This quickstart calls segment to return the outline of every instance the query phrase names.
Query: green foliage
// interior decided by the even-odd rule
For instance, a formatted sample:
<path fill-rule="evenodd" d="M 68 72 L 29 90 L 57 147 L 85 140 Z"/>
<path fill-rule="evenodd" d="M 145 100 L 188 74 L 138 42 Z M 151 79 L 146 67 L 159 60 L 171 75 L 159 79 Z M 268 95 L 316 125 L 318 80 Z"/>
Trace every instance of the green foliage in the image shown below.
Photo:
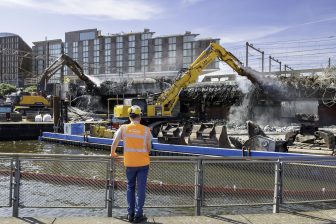
<path fill-rule="evenodd" d="M 0 97 L 2 97 L 8 94 L 16 91 L 16 87 L 13 85 L 12 85 L 5 83 L 1 83 L 0 86 Z"/>
<path fill-rule="evenodd" d="M 30 92 L 28 93 L 37 92 L 37 86 L 29 86 L 25 88 L 24 91 L 25 92 Z"/>

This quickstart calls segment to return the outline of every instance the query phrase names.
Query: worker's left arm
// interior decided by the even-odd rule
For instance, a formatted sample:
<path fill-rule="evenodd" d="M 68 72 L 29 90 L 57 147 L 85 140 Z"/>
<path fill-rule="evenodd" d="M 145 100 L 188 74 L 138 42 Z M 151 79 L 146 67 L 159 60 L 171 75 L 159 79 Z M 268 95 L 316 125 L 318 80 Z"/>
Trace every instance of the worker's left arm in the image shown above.
<path fill-rule="evenodd" d="M 149 133 L 147 141 L 147 150 L 149 154 L 152 148 L 152 141 L 153 137 L 150 131 L 149 132 Z"/>

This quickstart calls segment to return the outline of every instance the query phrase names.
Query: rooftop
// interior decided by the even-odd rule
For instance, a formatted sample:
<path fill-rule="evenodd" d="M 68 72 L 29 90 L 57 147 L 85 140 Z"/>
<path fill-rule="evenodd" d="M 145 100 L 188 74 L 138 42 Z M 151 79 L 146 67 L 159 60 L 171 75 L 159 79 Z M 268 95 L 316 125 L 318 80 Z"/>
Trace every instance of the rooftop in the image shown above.
<path fill-rule="evenodd" d="M 7 37 L 14 36 L 18 36 L 18 35 L 13 33 L 1 32 L 0 35 L 0 37 Z"/>

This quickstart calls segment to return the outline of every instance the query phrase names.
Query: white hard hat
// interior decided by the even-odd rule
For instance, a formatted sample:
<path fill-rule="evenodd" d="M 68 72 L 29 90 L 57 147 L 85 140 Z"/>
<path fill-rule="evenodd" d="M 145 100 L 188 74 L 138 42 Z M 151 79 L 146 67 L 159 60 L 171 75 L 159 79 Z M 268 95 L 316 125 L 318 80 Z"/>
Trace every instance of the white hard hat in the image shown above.
<path fill-rule="evenodd" d="M 131 106 L 128 110 L 128 112 L 131 116 L 131 114 L 136 115 L 142 115 L 142 112 L 140 107 L 136 105 Z"/>

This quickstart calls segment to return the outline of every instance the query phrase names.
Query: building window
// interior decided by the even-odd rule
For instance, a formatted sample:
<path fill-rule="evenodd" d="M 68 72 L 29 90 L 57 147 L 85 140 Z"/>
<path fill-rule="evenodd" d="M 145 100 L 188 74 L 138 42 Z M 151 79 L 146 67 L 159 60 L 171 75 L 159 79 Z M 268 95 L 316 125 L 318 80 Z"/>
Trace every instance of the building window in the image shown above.
<path fill-rule="evenodd" d="M 149 39 L 153 36 L 152 35 L 151 33 L 145 33 L 141 34 L 141 40 L 144 40 Z"/>
<path fill-rule="evenodd" d="M 148 47 L 141 47 L 141 52 L 144 53 L 148 53 Z"/>
<path fill-rule="evenodd" d="M 135 54 L 135 48 L 129 48 L 128 51 L 129 54 Z"/>
<path fill-rule="evenodd" d="M 135 40 L 135 35 L 130 35 L 129 34 L 128 39 L 130 42 L 134 42 Z"/>
<path fill-rule="evenodd" d="M 168 39 L 168 44 L 176 44 L 176 37 L 171 37 L 169 38 Z"/>
<path fill-rule="evenodd" d="M 171 51 L 176 51 L 176 44 L 169 44 L 168 46 L 168 50 Z"/>
<path fill-rule="evenodd" d="M 176 58 L 168 58 L 168 64 L 175 64 L 176 62 Z"/>
<path fill-rule="evenodd" d="M 122 44 L 123 40 L 123 36 L 117 36 L 116 38 L 116 42 L 119 43 L 121 42 Z"/>
<path fill-rule="evenodd" d="M 154 64 L 157 65 L 161 65 L 162 61 L 161 58 L 157 58 L 155 59 L 154 60 Z"/>
<path fill-rule="evenodd" d="M 142 40 L 141 42 L 141 46 L 148 46 L 148 40 Z"/>
<path fill-rule="evenodd" d="M 88 40 L 95 39 L 95 32 L 93 31 L 89 32 L 84 32 L 80 33 L 80 40 Z"/>
<path fill-rule="evenodd" d="M 116 45 L 117 50 L 118 49 L 123 48 L 123 43 L 121 42 L 117 42 Z"/>
<path fill-rule="evenodd" d="M 117 61 L 122 61 L 123 57 L 123 55 L 117 55 L 116 57 Z"/>
<path fill-rule="evenodd" d="M 123 54 L 123 49 L 116 49 L 116 54 L 118 55 Z"/>
<path fill-rule="evenodd" d="M 135 35 L 129 35 L 128 38 L 129 41 L 128 46 L 129 47 L 128 50 L 128 63 L 129 69 L 128 67 L 128 72 L 133 73 L 135 70 L 135 66 L 134 68 L 135 64 Z"/>
<path fill-rule="evenodd" d="M 142 53 L 141 55 L 141 59 L 148 59 L 148 53 Z"/>
<path fill-rule="evenodd" d="M 187 35 L 189 36 L 184 36 L 183 39 L 184 42 L 190 42 L 194 41 L 195 37 L 194 35 Z"/>
<path fill-rule="evenodd" d="M 112 38 L 109 37 L 105 38 L 105 59 L 104 63 L 105 73 L 111 73 L 112 69 L 111 68 L 111 39 Z"/>
<path fill-rule="evenodd" d="M 170 58 L 174 57 L 175 59 L 176 55 L 176 51 L 168 51 L 168 57 Z"/>
<path fill-rule="evenodd" d="M 99 39 L 95 39 L 94 42 L 94 48 L 93 57 L 94 55 L 93 62 L 94 60 L 93 69 L 93 74 L 97 75 L 98 73 L 99 75 L 100 65 L 100 41 Z"/>
<path fill-rule="evenodd" d="M 128 61 L 128 66 L 135 66 L 135 61 L 131 60 Z"/>
<path fill-rule="evenodd" d="M 110 56 L 111 54 L 111 50 L 109 49 L 105 49 L 105 56 Z"/>
<path fill-rule="evenodd" d="M 123 63 L 122 61 L 117 61 L 116 64 L 117 67 L 122 67 Z"/>
<path fill-rule="evenodd" d="M 190 49 L 185 49 L 187 50 L 183 50 L 183 56 L 192 56 L 192 50 Z"/>
<path fill-rule="evenodd" d="M 154 58 L 161 58 L 162 56 L 162 52 L 155 52 L 154 54 Z"/>
<path fill-rule="evenodd" d="M 130 73 L 134 73 L 135 71 L 135 67 L 128 67 L 128 72 Z"/>
<path fill-rule="evenodd" d="M 177 61 L 176 56 L 176 37 L 169 37 L 168 40 L 168 70 L 173 71 L 171 70 L 176 70 L 176 65 Z"/>
<path fill-rule="evenodd" d="M 154 40 L 156 46 L 157 45 L 161 45 L 162 43 L 162 39 L 160 38 L 158 38 Z"/>
<path fill-rule="evenodd" d="M 50 65 L 58 58 L 59 58 L 62 52 L 62 44 L 60 43 L 49 43 L 48 56 L 49 54 L 49 61 L 46 62 L 46 67 Z M 60 83 L 60 72 L 62 71 L 57 71 L 51 78 L 49 81 L 51 83 Z M 76 49 L 77 49 L 77 47 L 73 48 Z M 79 43 L 77 42 L 76 42 L 77 44 Z"/>
<path fill-rule="evenodd" d="M 162 45 L 158 45 L 156 46 L 155 47 L 155 51 L 162 51 Z"/>
<path fill-rule="evenodd" d="M 192 47 L 191 43 L 184 43 L 183 46 L 184 49 L 191 49 Z"/>
<path fill-rule="evenodd" d="M 64 48 L 64 53 L 67 54 L 68 54 L 68 43 L 66 41 Z"/>
<path fill-rule="evenodd" d="M 141 66 L 148 66 L 148 60 L 141 60 Z"/>

